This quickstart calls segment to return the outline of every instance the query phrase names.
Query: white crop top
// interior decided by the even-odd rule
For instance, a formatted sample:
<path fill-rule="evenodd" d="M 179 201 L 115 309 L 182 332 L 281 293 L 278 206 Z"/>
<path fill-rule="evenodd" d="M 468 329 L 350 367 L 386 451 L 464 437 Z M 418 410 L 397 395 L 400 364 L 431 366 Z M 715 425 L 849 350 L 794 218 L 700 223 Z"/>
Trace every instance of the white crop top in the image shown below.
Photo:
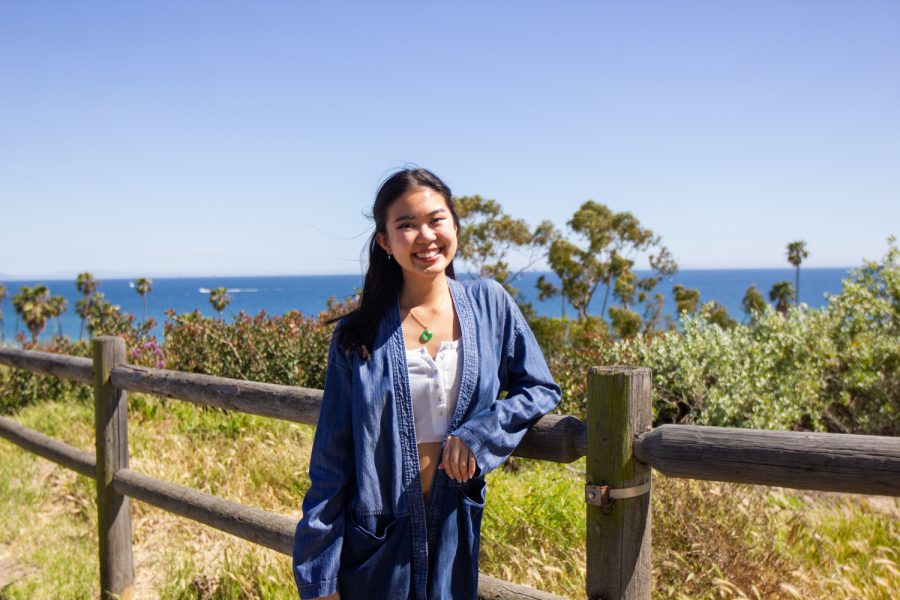
<path fill-rule="evenodd" d="M 459 359 L 459 341 L 443 341 L 434 360 L 424 347 L 406 351 L 410 390 L 412 400 L 417 443 L 442 442 L 457 404 L 462 371 Z"/>

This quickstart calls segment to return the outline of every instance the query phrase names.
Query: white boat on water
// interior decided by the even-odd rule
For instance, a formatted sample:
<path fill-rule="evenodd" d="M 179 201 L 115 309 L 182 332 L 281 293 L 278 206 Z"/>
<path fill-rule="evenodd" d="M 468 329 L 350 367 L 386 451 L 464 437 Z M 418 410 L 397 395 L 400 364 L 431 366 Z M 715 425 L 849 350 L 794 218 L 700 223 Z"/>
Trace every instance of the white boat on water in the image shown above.
<path fill-rule="evenodd" d="M 247 293 L 258 292 L 258 288 L 228 288 L 225 293 Z M 204 287 L 198 288 L 198 292 L 204 294 L 210 294 L 212 290 Z"/>

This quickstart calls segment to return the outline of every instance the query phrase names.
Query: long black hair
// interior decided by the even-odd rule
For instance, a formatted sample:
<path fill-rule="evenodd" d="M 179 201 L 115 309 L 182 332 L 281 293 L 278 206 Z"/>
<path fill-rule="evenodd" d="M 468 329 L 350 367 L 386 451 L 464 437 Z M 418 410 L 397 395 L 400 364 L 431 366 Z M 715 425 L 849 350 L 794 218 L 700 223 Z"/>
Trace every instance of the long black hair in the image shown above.
<path fill-rule="evenodd" d="M 429 188 L 440 194 L 444 199 L 458 229 L 459 221 L 453 202 L 450 188 L 432 172 L 422 168 L 409 168 L 398 171 L 387 178 L 377 192 L 371 215 L 376 228 L 369 241 L 368 264 L 359 306 L 345 316 L 333 320 L 345 319 L 338 333 L 338 345 L 347 352 L 357 352 L 364 361 L 369 358 L 377 330 L 384 315 L 400 290 L 403 282 L 402 270 L 395 260 L 389 260 L 389 256 L 376 240 L 377 234 L 386 235 L 387 210 L 395 201 L 416 188 Z M 448 277 L 455 278 L 452 260 L 444 271 Z"/>

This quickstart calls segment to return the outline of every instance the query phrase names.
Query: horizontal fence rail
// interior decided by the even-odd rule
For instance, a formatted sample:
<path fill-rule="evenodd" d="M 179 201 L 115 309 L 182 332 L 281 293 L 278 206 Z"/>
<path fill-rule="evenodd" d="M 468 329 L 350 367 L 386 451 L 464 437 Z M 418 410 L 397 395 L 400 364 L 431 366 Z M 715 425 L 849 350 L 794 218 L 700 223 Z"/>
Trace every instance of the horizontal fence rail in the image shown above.
<path fill-rule="evenodd" d="M 196 404 L 306 424 L 315 425 L 318 419 L 323 390 L 266 383 L 245 381 L 222 377 L 128 365 L 119 365 L 111 369 L 110 380 L 116 388 L 190 402 Z M 546 415 L 534 424 L 513 454 L 517 456 L 563 463 L 570 463 L 587 454 L 587 430 L 584 422 L 575 417 L 566 415 Z M 92 363 L 91 359 L 42 352 L 0 348 L 0 364 L 84 383 L 92 383 Z"/>
<path fill-rule="evenodd" d="M 638 459 L 668 476 L 686 478 L 777 486 L 792 488 L 839 492 L 900 496 L 900 439 L 881 436 L 757 430 L 749 429 L 683 425 L 664 425 L 638 437 L 634 444 L 634 453 Z"/>
<path fill-rule="evenodd" d="M 8 418 L 0 417 L 0 436 L 30 452 L 59 464 L 80 474 L 90 477 L 94 477 L 96 473 L 96 460 L 93 454 L 73 447 L 25 427 Z"/>
<path fill-rule="evenodd" d="M 202 405 L 313 425 L 317 422 L 323 392 L 319 390 L 283 385 L 239 380 L 222 377 L 127 365 L 113 368 L 110 374 L 111 382 L 118 388 L 176 399 Z"/>
<path fill-rule="evenodd" d="M 93 380 L 93 364 L 91 359 L 66 355 L 33 351 L 27 351 L 0 347 L 0 363 L 12 367 L 83 383 L 91 384 Z"/>

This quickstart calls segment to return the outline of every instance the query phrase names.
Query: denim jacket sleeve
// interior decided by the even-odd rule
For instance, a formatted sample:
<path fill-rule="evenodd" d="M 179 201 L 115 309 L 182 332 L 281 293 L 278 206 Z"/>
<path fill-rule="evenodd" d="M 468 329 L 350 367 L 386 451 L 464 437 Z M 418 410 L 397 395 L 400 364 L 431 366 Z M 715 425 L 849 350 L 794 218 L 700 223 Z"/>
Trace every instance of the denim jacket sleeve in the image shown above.
<path fill-rule="evenodd" d="M 511 455 L 533 423 L 556 406 L 561 398 L 561 389 L 553 380 L 540 347 L 514 300 L 501 288 L 499 292 L 505 298 L 506 317 L 512 320 L 512 333 L 503 351 L 505 355 L 500 362 L 500 379 L 505 382 L 506 397 L 470 417 L 452 434 L 465 442 L 476 457 L 478 472 L 483 475 L 497 467 Z"/>
<path fill-rule="evenodd" d="M 346 495 L 355 476 L 354 459 L 354 445 L 351 422 L 351 399 L 352 377 L 348 359 L 344 352 L 336 346 L 337 334 L 332 339 L 329 351 L 325 385 L 309 465 L 310 486 L 302 503 L 303 514 L 296 530 L 293 545 L 293 571 L 300 596 L 304 599 L 330 595 L 338 590 L 338 572 L 344 534 Z"/>

